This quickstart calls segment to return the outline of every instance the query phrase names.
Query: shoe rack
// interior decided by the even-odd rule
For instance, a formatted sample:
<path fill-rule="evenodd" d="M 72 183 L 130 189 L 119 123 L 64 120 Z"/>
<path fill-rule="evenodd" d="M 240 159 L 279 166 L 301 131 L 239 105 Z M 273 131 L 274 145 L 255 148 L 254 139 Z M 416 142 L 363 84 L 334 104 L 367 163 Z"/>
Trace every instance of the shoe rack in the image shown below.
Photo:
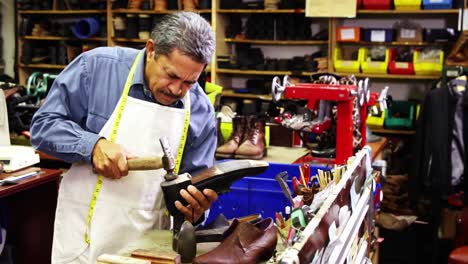
<path fill-rule="evenodd" d="M 125 46 L 139 48 L 144 46 L 149 35 L 148 31 L 145 38 L 118 36 L 114 27 L 115 17 L 136 18 L 147 17 L 150 28 L 157 18 L 169 13 L 184 9 L 184 5 L 194 1 L 178 0 L 165 0 L 176 5 L 178 9 L 163 9 L 157 10 L 131 6 L 136 4 L 151 3 L 151 7 L 159 0 L 129 0 L 130 4 L 125 0 L 84 0 L 80 1 L 74 0 L 16 0 L 17 33 L 16 44 L 17 48 L 16 61 L 16 67 L 19 83 L 25 85 L 30 75 L 34 72 L 45 72 L 53 74 L 59 73 L 73 57 L 88 49 L 101 46 Z M 99 33 L 92 37 L 82 39 L 72 36 L 69 31 L 67 36 L 60 34 L 55 26 L 49 32 L 39 25 L 44 21 L 44 17 L 53 24 L 65 23 L 83 18 L 92 17 L 101 21 Z M 55 59 L 47 59 L 43 62 L 33 53 L 39 49 L 43 54 L 47 51 L 37 47 L 56 45 L 56 54 L 61 48 L 62 53 L 56 56 L 67 56 L 60 60 L 66 63 L 60 63 Z M 212 21 L 212 9 L 190 9 L 190 11 L 197 12 L 208 20 Z M 99 8 L 91 9 L 87 8 L 87 2 L 96 4 Z M 69 47 L 69 43 L 83 48 L 79 49 Z M 24 20 L 29 20 L 30 25 L 25 25 Z M 215 4 L 217 0 L 208 0 Z M 211 67 L 207 67 L 207 71 L 211 71 Z M 120 7 L 118 3 L 125 3 Z M 130 22 L 124 25 L 129 26 Z M 24 57 L 29 58 L 25 61 Z"/>
<path fill-rule="evenodd" d="M 379 20 L 411 18 L 431 19 L 435 18 L 448 20 L 447 24 L 456 28 L 459 9 L 429 10 L 357 10 L 357 18 L 350 19 L 330 18 L 311 18 L 311 24 L 317 23 L 328 30 L 328 40 L 320 40 L 303 39 L 295 40 L 255 39 L 239 39 L 226 36 L 225 32 L 231 17 L 236 16 L 246 19 L 253 15 L 262 15 L 275 18 L 286 15 L 305 14 L 303 9 L 279 9 L 275 10 L 243 9 L 220 9 L 220 1 L 211 0 L 211 8 L 193 10 L 211 21 L 215 34 L 217 47 L 212 64 L 206 69 L 210 73 L 211 81 L 224 87 L 223 96 L 267 100 L 272 100 L 269 94 L 261 95 L 247 93 L 239 94 L 233 92 L 233 79 L 240 77 L 248 78 L 262 76 L 268 78 L 276 76 L 291 75 L 306 78 L 315 72 L 300 70 L 268 70 L 224 68 L 219 66 L 216 57 L 221 56 L 232 56 L 235 46 L 245 44 L 263 48 L 271 48 L 282 51 L 280 53 L 299 48 L 310 49 L 314 51 L 321 50 L 327 55 L 328 72 L 334 72 L 333 57 L 333 49 L 342 45 L 369 46 L 378 44 L 390 47 L 398 46 L 425 47 L 436 44 L 447 50 L 452 43 L 441 44 L 425 42 L 414 43 L 386 42 L 379 43 L 359 42 L 351 44 L 338 42 L 336 38 L 337 27 L 350 21 L 354 21 L 374 19 Z M 57 73 L 64 68 L 67 64 L 53 63 L 23 63 L 21 58 L 37 46 L 44 45 L 59 45 L 70 42 L 86 44 L 90 46 L 125 46 L 142 47 L 147 39 L 119 37 L 115 35 L 114 24 L 115 17 L 147 16 L 153 18 L 178 10 L 154 10 L 130 9 L 126 5 L 122 8 L 113 8 L 113 3 L 120 1 L 102 0 L 103 6 L 98 9 L 63 9 L 63 2 L 80 3 L 77 1 L 47 0 L 51 3 L 47 10 L 25 9 L 17 8 L 17 26 L 18 30 L 17 47 L 17 67 L 20 84 L 25 84 L 29 75 L 36 71 L 44 71 L 52 73 Z M 73 18 L 88 17 L 98 17 L 103 23 L 100 35 L 84 39 L 79 39 L 75 37 L 63 36 L 53 33 L 21 35 L 23 18 L 34 18 L 40 21 L 45 16 L 53 21 L 61 21 Z M 433 81 L 441 76 L 372 74 L 362 73 L 356 75 L 360 77 L 367 77 L 383 79 L 396 79 L 406 81 Z M 36 0 L 15 0 L 18 6 L 25 3 L 48 2 Z M 166 0 L 170 1 L 177 1 L 178 9 L 183 10 L 185 0 Z M 22 49 L 25 42 L 32 43 L 24 50 Z M 348 74 L 345 72 L 338 72 L 338 74 Z"/>

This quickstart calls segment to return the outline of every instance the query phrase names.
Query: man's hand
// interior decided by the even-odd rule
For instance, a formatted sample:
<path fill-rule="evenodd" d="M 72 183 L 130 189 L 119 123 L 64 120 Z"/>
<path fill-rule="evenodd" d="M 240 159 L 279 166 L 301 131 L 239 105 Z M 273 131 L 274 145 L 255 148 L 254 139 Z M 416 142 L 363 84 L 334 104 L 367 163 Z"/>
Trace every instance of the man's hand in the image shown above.
<path fill-rule="evenodd" d="M 182 189 L 180 192 L 181 196 L 188 202 L 188 206 L 183 206 L 180 201 L 176 201 L 175 204 L 176 208 L 184 215 L 186 219 L 193 223 L 194 223 L 203 215 L 205 211 L 209 209 L 213 202 L 214 202 L 218 199 L 218 195 L 214 190 L 208 189 L 204 189 L 203 192 L 200 191 L 195 187 L 191 185 L 186 190 Z"/>
<path fill-rule="evenodd" d="M 129 156 L 121 145 L 111 142 L 103 138 L 102 138 L 97 141 L 93 150 L 92 157 L 93 167 L 97 174 L 99 174 L 109 178 L 118 179 L 124 176 L 128 175 L 128 167 L 127 160 Z"/>

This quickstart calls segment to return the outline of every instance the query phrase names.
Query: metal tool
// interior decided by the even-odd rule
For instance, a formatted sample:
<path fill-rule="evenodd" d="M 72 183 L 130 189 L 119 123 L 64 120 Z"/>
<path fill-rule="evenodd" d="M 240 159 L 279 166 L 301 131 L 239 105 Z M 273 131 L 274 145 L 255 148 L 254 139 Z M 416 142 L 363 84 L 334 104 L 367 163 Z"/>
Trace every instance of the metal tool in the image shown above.
<path fill-rule="evenodd" d="M 285 172 L 280 172 L 280 173 L 275 176 L 277 177 L 275 177 L 279 184 L 283 192 L 293 208 L 294 208 L 294 203 L 291 192 L 286 182 L 288 177 L 288 173 L 284 171 Z"/>

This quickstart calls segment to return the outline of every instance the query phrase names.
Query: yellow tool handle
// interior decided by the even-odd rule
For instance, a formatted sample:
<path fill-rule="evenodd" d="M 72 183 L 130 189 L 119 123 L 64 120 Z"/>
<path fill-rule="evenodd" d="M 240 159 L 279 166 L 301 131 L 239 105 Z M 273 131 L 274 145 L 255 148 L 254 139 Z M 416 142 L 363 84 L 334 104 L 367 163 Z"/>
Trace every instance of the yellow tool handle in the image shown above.
<path fill-rule="evenodd" d="M 129 170 L 153 170 L 163 168 L 163 164 L 162 159 L 161 157 L 145 157 L 143 158 L 134 158 L 127 160 Z"/>

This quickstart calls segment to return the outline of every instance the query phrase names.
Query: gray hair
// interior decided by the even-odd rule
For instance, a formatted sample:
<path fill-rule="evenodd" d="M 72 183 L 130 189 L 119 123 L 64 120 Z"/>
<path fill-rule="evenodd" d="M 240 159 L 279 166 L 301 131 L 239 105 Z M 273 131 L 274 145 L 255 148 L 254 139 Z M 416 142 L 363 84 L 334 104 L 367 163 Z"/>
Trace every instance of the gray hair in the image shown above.
<path fill-rule="evenodd" d="M 154 40 L 155 58 L 156 58 L 160 55 L 169 55 L 174 49 L 178 49 L 185 55 L 200 63 L 207 64 L 211 61 L 215 47 L 215 43 L 213 31 L 209 23 L 199 15 L 191 12 L 178 12 L 166 15 L 154 26 L 151 38 Z"/>

